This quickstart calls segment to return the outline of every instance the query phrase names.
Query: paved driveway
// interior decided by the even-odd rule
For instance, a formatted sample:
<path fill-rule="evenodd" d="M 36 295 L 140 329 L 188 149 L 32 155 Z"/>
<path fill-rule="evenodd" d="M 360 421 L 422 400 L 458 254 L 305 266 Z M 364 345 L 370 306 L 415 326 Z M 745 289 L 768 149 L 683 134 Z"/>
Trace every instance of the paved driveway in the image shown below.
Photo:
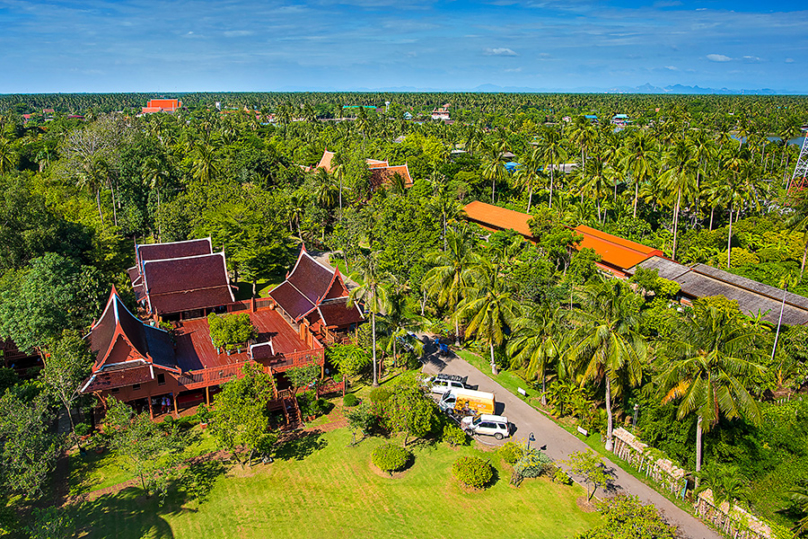
<path fill-rule="evenodd" d="M 498 403 L 505 404 L 502 413 L 517 427 L 513 435 L 515 440 L 525 442 L 532 431 L 536 439 L 534 445 L 542 448 L 548 456 L 555 460 L 565 460 L 572 452 L 585 451 L 589 448 L 583 441 L 572 435 L 545 416 L 512 394 L 489 377 L 458 356 L 439 358 L 434 354 L 430 354 L 424 366 L 424 372 L 435 374 L 439 372 L 468 376 L 469 385 L 478 385 L 480 390 L 494 393 Z M 638 479 L 630 475 L 610 461 L 605 460 L 606 467 L 612 470 L 614 478 L 613 490 L 608 493 L 600 491 L 598 496 L 605 496 L 615 493 L 625 493 L 635 495 L 645 503 L 653 503 L 670 523 L 678 526 L 681 534 L 691 539 L 722 539 L 721 535 L 711 529 L 701 521 L 684 511 Z M 482 437 L 486 443 L 495 443 L 494 438 Z"/>

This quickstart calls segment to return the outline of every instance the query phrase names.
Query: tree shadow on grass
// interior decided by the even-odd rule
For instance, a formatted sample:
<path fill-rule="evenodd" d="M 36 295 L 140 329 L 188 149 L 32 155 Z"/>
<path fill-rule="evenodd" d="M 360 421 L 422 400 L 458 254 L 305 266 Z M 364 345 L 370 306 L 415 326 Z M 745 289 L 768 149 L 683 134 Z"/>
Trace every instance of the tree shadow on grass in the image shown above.
<path fill-rule="evenodd" d="M 106 495 L 91 501 L 85 501 L 70 507 L 70 512 L 76 524 L 76 530 L 80 535 L 91 539 L 113 537 L 117 539 L 138 539 L 146 536 L 162 539 L 174 538 L 171 527 L 165 519 L 165 515 L 182 512 L 173 504 L 167 503 L 161 507 L 159 497 L 145 498 L 142 489 L 131 487 L 114 494 Z"/>
<path fill-rule="evenodd" d="M 319 450 L 324 449 L 327 445 L 327 441 L 322 438 L 322 432 L 318 431 L 312 431 L 308 432 L 303 432 L 283 442 L 275 452 L 275 458 L 282 460 L 302 460 Z"/>

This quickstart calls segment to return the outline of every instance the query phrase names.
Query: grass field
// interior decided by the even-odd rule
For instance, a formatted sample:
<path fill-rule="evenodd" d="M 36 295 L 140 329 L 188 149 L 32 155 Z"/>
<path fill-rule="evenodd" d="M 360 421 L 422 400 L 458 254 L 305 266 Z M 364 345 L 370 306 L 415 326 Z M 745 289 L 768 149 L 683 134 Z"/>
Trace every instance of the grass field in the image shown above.
<path fill-rule="evenodd" d="M 443 444 L 414 446 L 415 463 L 401 478 L 381 477 L 369 469 L 370 451 L 386 440 L 372 437 L 351 448 L 348 429 L 339 429 L 329 433 L 311 435 L 282 447 L 274 463 L 241 470 L 237 465 L 227 471 L 221 466 L 212 466 L 208 475 L 210 490 L 202 502 L 185 500 L 181 491 L 172 495 L 161 508 L 157 499 L 145 499 L 135 487 L 72 507 L 77 525 L 90 537 L 141 538 L 213 538 L 236 537 L 309 538 L 352 537 L 463 538 L 486 537 L 515 538 L 569 538 L 599 522 L 598 515 L 580 511 L 575 500 L 584 494 L 579 486 L 562 486 L 545 479 L 527 480 L 517 489 L 509 485 L 509 475 L 495 455 L 472 448 L 451 449 Z M 450 476 L 450 464 L 458 457 L 471 454 L 484 455 L 498 468 L 498 479 L 486 492 L 465 493 Z"/>

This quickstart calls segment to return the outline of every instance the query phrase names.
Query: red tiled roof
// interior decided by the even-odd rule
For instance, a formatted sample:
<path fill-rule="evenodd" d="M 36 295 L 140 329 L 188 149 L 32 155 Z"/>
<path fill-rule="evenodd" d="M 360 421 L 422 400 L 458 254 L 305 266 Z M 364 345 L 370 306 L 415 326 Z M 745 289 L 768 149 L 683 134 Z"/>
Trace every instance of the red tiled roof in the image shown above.
<path fill-rule="evenodd" d="M 359 323 L 364 320 L 363 316 L 356 305 L 352 307 L 347 307 L 347 298 L 338 298 L 340 299 L 326 301 L 319 305 L 318 309 L 325 325 L 331 327 L 344 327 L 355 323 Z"/>
<path fill-rule="evenodd" d="M 287 281 L 273 289 L 269 294 L 287 314 L 296 320 L 298 320 L 313 309 L 316 305 L 306 297 L 306 296 Z"/>
<path fill-rule="evenodd" d="M 93 368 L 93 372 L 103 369 L 107 366 L 107 360 L 118 342 L 124 342 L 129 348 L 119 349 L 119 353 L 126 353 L 124 363 L 130 360 L 140 360 L 170 369 L 176 369 L 176 364 L 173 347 L 170 336 L 163 330 L 146 325 L 134 316 L 125 306 L 113 286 L 105 309 L 100 319 L 91 329 L 89 337 L 91 350 L 96 354 L 96 360 Z"/>
<path fill-rule="evenodd" d="M 511 229 L 518 232 L 527 238 L 533 238 L 528 222 L 531 218 L 530 215 L 478 201 L 475 201 L 465 206 L 464 210 L 468 219 L 477 223 L 489 230 L 506 230 Z"/>
<path fill-rule="evenodd" d="M 335 154 L 334 152 L 330 152 L 325 150 L 319 162 L 316 166 L 316 168 L 322 168 L 329 172 L 333 171 L 331 166 L 333 158 Z"/>
<path fill-rule="evenodd" d="M 149 260 L 160 260 L 209 254 L 213 254 L 212 245 L 210 238 L 203 238 L 184 241 L 166 243 L 144 244 L 135 246 L 135 253 L 138 264 L 142 269 L 142 263 Z"/>
<path fill-rule="evenodd" d="M 89 393 L 97 391 L 112 389 L 118 387 L 130 386 L 139 383 L 145 383 L 152 380 L 152 370 L 147 366 L 142 366 L 138 367 L 122 369 L 108 372 L 102 372 L 92 375 L 87 385 L 82 388 L 82 393 Z"/>
<path fill-rule="evenodd" d="M 152 99 L 147 104 L 146 108 L 153 108 L 165 110 L 169 111 L 173 111 L 182 106 L 181 100 L 173 99 Z"/>
<path fill-rule="evenodd" d="M 665 256 L 662 251 L 628 240 L 600 231 L 584 225 L 579 225 L 574 230 L 584 238 L 577 246 L 578 250 L 585 248 L 592 248 L 601 258 L 601 262 L 610 266 L 623 270 L 630 268 L 644 261 L 653 256 Z"/>
<path fill-rule="evenodd" d="M 371 172 L 370 181 L 372 189 L 378 189 L 379 187 L 391 185 L 396 175 L 399 175 L 404 181 L 404 186 L 408 188 L 413 185 L 413 181 L 410 175 L 407 165 L 400 165 L 396 166 L 386 166 L 370 167 Z"/>
<path fill-rule="evenodd" d="M 143 263 L 143 276 L 148 302 L 152 311 L 161 314 L 167 314 L 226 305 L 235 301 L 229 284 L 224 253 L 212 254 L 160 260 L 150 260 Z"/>
<path fill-rule="evenodd" d="M 366 159 L 366 163 L 369 169 L 380 168 L 388 167 L 389 165 L 388 161 L 384 160 Z"/>

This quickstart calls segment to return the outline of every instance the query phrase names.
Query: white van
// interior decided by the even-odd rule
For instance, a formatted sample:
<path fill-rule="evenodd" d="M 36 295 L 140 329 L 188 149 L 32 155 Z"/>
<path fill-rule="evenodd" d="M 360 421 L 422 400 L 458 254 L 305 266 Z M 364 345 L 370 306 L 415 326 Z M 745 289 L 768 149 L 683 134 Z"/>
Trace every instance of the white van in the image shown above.
<path fill-rule="evenodd" d="M 457 375 L 439 374 L 431 380 L 431 392 L 439 394 L 443 394 L 456 389 L 466 389 L 466 385 L 467 377 L 461 377 Z"/>

